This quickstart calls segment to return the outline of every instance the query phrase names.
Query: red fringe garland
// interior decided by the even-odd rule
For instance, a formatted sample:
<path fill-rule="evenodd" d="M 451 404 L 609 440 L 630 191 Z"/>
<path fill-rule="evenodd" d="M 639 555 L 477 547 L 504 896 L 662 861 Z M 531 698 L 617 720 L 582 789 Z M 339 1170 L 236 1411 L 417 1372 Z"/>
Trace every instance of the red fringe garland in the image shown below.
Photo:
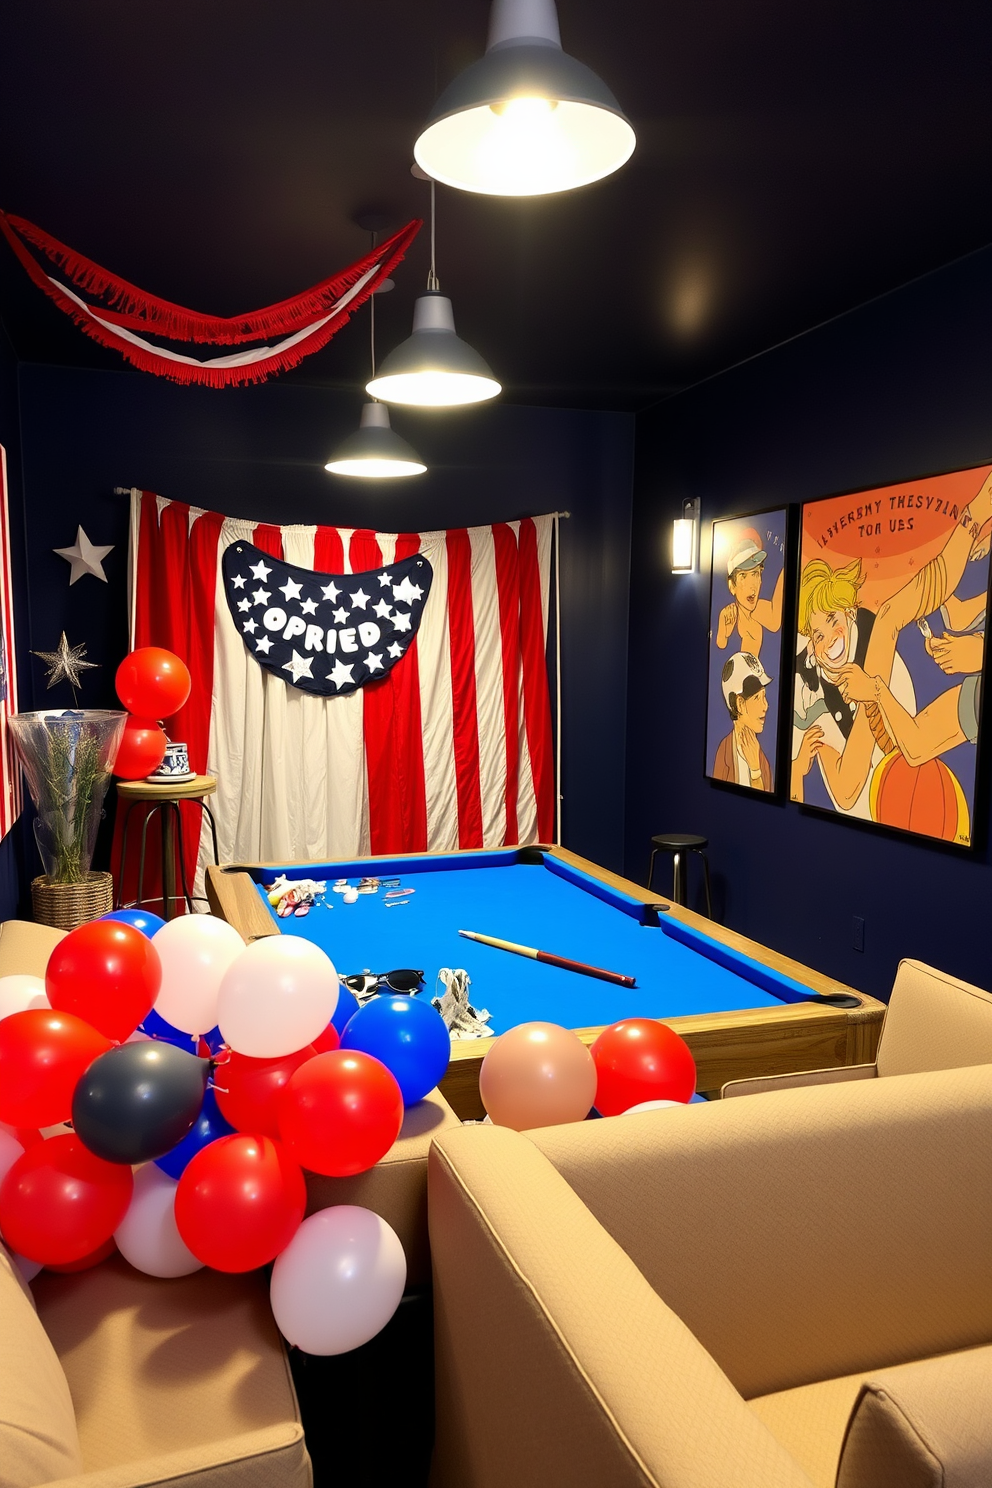
<path fill-rule="evenodd" d="M 52 281 L 20 239 L 26 239 L 63 270 L 78 289 L 108 300 L 110 308 L 97 307 L 102 318 L 135 332 L 152 332 L 175 340 L 232 346 L 271 336 L 291 334 L 303 329 L 306 322 L 320 317 L 375 264 L 379 266 L 374 277 L 349 304 L 346 311 L 318 333 L 323 339 L 304 342 L 267 361 L 243 368 L 203 369 L 165 362 L 173 380 L 219 386 L 235 381 L 259 381 L 273 371 L 295 366 L 306 355 L 323 345 L 402 259 L 423 223 L 416 219 L 352 265 L 294 297 L 245 315 L 224 318 L 204 315 L 146 293 L 84 257 L 22 217 L 0 212 L 0 229 L 34 283 L 46 293 L 94 339 L 122 351 L 129 361 L 145 370 L 165 371 L 148 353 L 112 336 L 104 327 L 96 324 Z"/>

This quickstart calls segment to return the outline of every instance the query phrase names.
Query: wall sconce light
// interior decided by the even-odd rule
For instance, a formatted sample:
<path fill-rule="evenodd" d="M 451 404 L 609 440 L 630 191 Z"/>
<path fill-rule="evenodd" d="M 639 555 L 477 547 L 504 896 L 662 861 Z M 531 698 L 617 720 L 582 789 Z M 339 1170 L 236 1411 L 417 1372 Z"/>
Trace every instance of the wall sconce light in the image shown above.
<path fill-rule="evenodd" d="M 696 570 L 698 554 L 698 534 L 700 515 L 700 499 L 685 499 L 682 504 L 682 516 L 673 522 L 672 537 L 672 574 L 692 573 Z"/>

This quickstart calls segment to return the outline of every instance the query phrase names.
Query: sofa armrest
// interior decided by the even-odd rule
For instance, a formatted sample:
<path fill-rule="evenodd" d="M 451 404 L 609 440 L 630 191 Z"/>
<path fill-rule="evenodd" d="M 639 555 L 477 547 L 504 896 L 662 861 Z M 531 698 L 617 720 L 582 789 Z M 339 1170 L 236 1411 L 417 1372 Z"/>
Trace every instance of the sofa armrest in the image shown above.
<path fill-rule="evenodd" d="M 674 1484 L 687 1488 L 730 1482 L 737 1488 L 809 1488 L 809 1480 L 746 1405 L 722 1371 L 528 1138 L 502 1128 L 477 1126 L 446 1134 L 433 1145 L 429 1162 L 430 1225 L 434 1272 L 437 1413 L 432 1488 L 543 1488 L 551 1482 L 591 1488 Z"/>
<path fill-rule="evenodd" d="M 876 1078 L 878 1073 L 876 1064 L 855 1065 L 730 1081 L 723 1085 L 720 1094 L 722 1099 L 745 1095 L 828 1084 Z"/>
<path fill-rule="evenodd" d="M 247 1432 L 228 1439 L 148 1457 L 132 1462 L 96 1469 L 46 1484 L 43 1488 L 145 1488 L 154 1485 L 164 1488 L 245 1488 L 246 1484 L 269 1483 L 284 1488 L 312 1488 L 312 1472 L 301 1425 L 288 1422 L 283 1425 Z"/>
<path fill-rule="evenodd" d="M 32 922 L 13 919 L 0 923 L 0 976 L 15 975 L 32 975 L 44 978 L 48 960 L 53 950 L 65 936 L 67 932 L 53 927 Z"/>

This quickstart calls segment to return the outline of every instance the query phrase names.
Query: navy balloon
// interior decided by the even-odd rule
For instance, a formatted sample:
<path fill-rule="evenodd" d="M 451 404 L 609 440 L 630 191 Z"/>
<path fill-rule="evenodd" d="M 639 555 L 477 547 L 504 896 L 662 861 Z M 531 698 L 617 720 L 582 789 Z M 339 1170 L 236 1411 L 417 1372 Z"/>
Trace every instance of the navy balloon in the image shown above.
<path fill-rule="evenodd" d="M 157 1166 L 169 1176 L 178 1180 L 193 1157 L 201 1150 L 219 1137 L 231 1134 L 235 1130 L 222 1115 L 212 1089 L 207 1087 L 200 1112 L 189 1132 L 177 1146 L 167 1153 L 155 1160 Z"/>
<path fill-rule="evenodd" d="M 393 995 L 380 995 L 373 998 L 350 1019 L 341 1038 L 341 1049 L 363 1052 L 379 1060 L 392 1072 L 400 1087 L 405 1105 L 409 1106 L 423 1098 L 442 1079 L 450 1059 L 450 1034 L 440 1015 L 428 1002 L 412 997 Z"/>
<path fill-rule="evenodd" d="M 171 1150 L 192 1128 L 202 1105 L 211 1063 L 162 1041 L 143 1041 L 116 1046 L 92 1062 L 76 1085 L 72 1102 L 72 1123 L 76 1135 L 90 1151 L 108 1162 L 134 1164 L 157 1158 Z"/>
<path fill-rule="evenodd" d="M 100 917 L 130 925 L 150 939 L 166 924 L 165 920 L 159 916 L 149 911 L 136 907 L 134 908 L 116 909 Z"/>

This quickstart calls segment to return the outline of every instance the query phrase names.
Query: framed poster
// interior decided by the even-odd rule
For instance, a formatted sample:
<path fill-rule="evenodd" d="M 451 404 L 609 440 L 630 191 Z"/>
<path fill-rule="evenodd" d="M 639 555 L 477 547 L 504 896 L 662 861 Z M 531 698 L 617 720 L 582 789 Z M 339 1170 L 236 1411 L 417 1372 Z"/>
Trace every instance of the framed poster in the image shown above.
<path fill-rule="evenodd" d="M 778 781 L 778 723 L 782 681 L 782 630 L 787 538 L 787 508 L 782 508 L 719 520 L 713 522 L 708 669 L 705 774 L 714 780 L 773 795 Z"/>
<path fill-rule="evenodd" d="M 0 445 L 0 837 L 5 836 L 19 816 L 22 804 L 20 767 L 15 755 L 7 720 L 17 709 L 13 608 L 11 580 L 11 562 L 6 455 L 4 448 Z"/>
<path fill-rule="evenodd" d="M 810 502 L 803 506 L 797 623 L 790 793 L 793 800 L 834 813 L 970 848 L 972 840 L 992 534 L 992 466 L 987 465 Z"/>

